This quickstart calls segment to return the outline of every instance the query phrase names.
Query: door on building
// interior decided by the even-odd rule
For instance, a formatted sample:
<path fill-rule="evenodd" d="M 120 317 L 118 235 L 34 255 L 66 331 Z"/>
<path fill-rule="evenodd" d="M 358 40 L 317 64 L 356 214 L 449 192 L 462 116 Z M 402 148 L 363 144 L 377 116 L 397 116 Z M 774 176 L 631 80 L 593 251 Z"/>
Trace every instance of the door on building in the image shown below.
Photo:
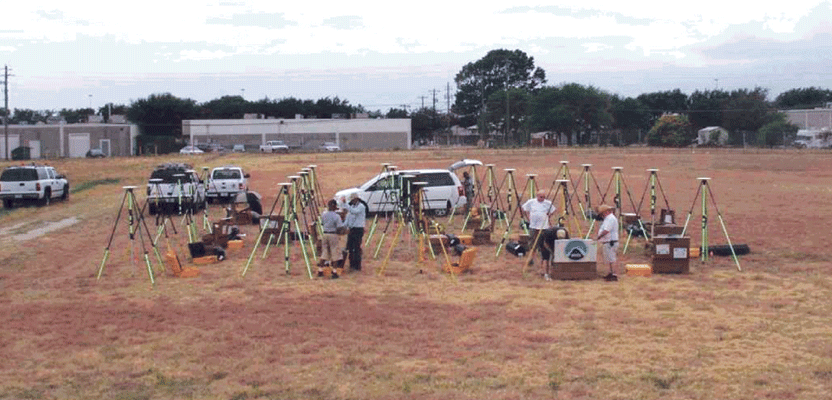
<path fill-rule="evenodd" d="M 12 155 L 11 153 L 15 148 L 19 147 L 19 135 L 15 134 L 15 135 L 8 134 L 9 151 L 8 154 L 10 160 Z M 0 134 L 0 159 L 4 159 L 6 155 L 5 146 L 5 135 Z"/>
<path fill-rule="evenodd" d="M 30 148 L 30 155 L 31 159 L 40 159 L 41 157 L 41 141 L 39 140 L 29 140 L 28 145 Z"/>
<path fill-rule="evenodd" d="M 68 156 L 71 158 L 81 158 L 86 156 L 86 154 L 90 149 L 90 142 L 89 133 L 70 133 L 68 137 L 69 139 L 69 149 Z"/>
<path fill-rule="evenodd" d="M 107 156 L 107 157 L 111 157 L 111 143 L 110 139 L 101 139 L 100 142 L 100 148 L 103 154 Z"/>

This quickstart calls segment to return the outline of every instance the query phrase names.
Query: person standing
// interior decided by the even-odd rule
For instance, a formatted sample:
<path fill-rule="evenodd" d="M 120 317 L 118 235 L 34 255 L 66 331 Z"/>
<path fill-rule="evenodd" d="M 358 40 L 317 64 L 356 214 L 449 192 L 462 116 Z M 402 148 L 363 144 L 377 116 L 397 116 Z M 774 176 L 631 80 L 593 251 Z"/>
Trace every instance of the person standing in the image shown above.
<path fill-rule="evenodd" d="M 609 205 L 603 204 L 598 207 L 597 211 L 599 216 L 603 221 L 600 226 L 596 240 L 602 249 L 602 254 L 604 261 L 609 267 L 609 273 L 603 278 L 608 281 L 617 281 L 616 268 L 617 259 L 616 254 L 618 247 L 619 233 L 619 225 L 618 220 L 614 213 L 615 209 Z"/>
<path fill-rule="evenodd" d="M 467 216 L 470 211 L 474 201 L 475 195 L 474 185 L 472 179 L 470 175 L 467 171 L 463 171 L 463 184 L 464 192 L 466 199 L 465 213 Z"/>
<path fill-rule="evenodd" d="M 338 263 L 342 258 L 342 256 L 339 245 L 340 238 L 338 234 L 338 229 L 345 226 L 340 215 L 336 213 L 337 203 L 333 198 L 327 204 L 327 210 L 322 213 L 321 222 L 323 233 L 321 255 L 317 273 L 317 277 L 323 277 L 324 273 L 323 269 L 328 265 L 331 269 L 331 275 L 332 279 L 336 279 L 340 276 L 336 268 Z"/>
<path fill-rule="evenodd" d="M 349 198 L 349 203 L 341 205 L 346 211 L 345 225 L 349 228 L 347 239 L 346 249 L 350 266 L 350 270 L 361 271 L 362 253 L 361 246 L 363 239 L 366 216 L 368 208 L 367 204 L 359 197 L 358 193 L 352 193 Z M 342 198 L 342 204 L 345 199 Z"/>
<path fill-rule="evenodd" d="M 555 208 L 552 202 L 545 198 L 546 194 L 543 190 L 539 190 L 536 194 L 536 198 L 527 200 L 521 207 L 523 217 L 528 221 L 530 232 L 530 242 L 537 247 L 542 257 L 543 275 L 546 280 L 550 280 L 549 261 L 551 254 L 550 249 L 543 241 L 542 232 L 550 227 L 549 220 L 551 215 L 555 212 Z"/>

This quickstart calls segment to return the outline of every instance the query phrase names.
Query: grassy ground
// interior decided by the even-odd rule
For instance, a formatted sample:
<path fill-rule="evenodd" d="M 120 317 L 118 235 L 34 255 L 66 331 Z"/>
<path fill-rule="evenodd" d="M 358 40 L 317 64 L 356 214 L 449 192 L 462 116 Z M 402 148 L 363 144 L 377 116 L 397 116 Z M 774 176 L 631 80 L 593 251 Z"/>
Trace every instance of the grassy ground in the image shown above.
<path fill-rule="evenodd" d="M 670 150 L 492 150 L 457 149 L 404 152 L 285 155 L 215 155 L 56 161 L 52 164 L 71 178 L 71 199 L 45 208 L 25 207 L 0 211 L 0 352 L 0 399 L 118 399 L 483 399 L 556 398 L 567 399 L 826 399 L 832 391 L 832 284 L 826 227 L 831 226 L 832 160 L 828 153 L 804 151 Z M 251 172 L 251 187 L 264 195 L 265 209 L 275 200 L 277 184 L 309 164 L 317 164 L 324 195 L 366 181 L 388 161 L 402 168 L 445 167 L 463 157 L 495 164 L 501 178 L 504 168 L 516 168 L 520 187 L 529 172 L 548 187 L 563 160 L 569 160 L 573 180 L 580 175 L 582 163 L 589 163 L 602 191 L 608 186 L 613 166 L 620 166 L 635 203 L 642 197 L 650 168 L 657 168 L 666 198 L 682 223 L 691 209 L 692 245 L 699 246 L 700 205 L 692 204 L 700 186 L 696 178 L 707 176 L 732 242 L 750 245 L 751 254 L 740 257 L 742 273 L 730 258 L 714 257 L 707 263 L 691 260 L 691 274 L 624 278 L 620 281 L 543 281 L 519 259 L 507 254 L 494 258 L 494 246 L 481 246 L 473 271 L 453 278 L 436 271 L 441 261 L 418 262 L 411 242 L 397 243 L 383 277 L 373 273 L 383 263 L 365 254 L 365 270 L 336 280 L 310 280 L 297 247 L 291 247 L 289 276 L 284 273 L 283 248 L 273 248 L 264 259 L 258 254 L 245 278 L 240 275 L 258 229 L 244 226 L 247 247 L 220 264 L 201 266 L 198 279 L 177 279 L 160 272 L 153 289 L 140 262 L 131 261 L 125 224 L 117 225 L 110 260 L 100 281 L 95 276 L 113 227 L 125 185 L 137 185 L 140 200 L 144 202 L 142 187 L 154 165 L 172 160 L 191 161 L 195 167 L 239 164 Z M 19 239 L 25 234 L 74 216 L 79 222 L 32 239 Z M 714 207 L 709 208 L 711 245 L 725 243 Z M 639 239 L 621 263 L 648 263 Z M 169 241 L 181 254 L 186 241 L 180 232 Z M 218 219 L 224 211 L 215 205 L 209 215 Z M 459 231 L 458 216 L 448 230 Z"/>

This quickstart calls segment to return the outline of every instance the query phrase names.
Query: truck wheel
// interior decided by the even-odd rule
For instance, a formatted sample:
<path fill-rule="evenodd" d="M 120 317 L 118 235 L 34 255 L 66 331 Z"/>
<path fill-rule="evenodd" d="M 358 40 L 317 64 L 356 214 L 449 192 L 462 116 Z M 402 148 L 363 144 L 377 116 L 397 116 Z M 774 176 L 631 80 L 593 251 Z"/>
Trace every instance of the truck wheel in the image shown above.
<path fill-rule="evenodd" d="M 3 202 L 4 208 L 8 209 L 12 209 L 14 204 L 14 201 L 11 199 L 4 199 Z"/>
<path fill-rule="evenodd" d="M 50 205 L 51 201 L 51 190 L 50 188 L 46 188 L 44 192 L 44 196 L 41 200 L 41 205 L 46 206 Z"/>
<path fill-rule="evenodd" d="M 68 183 L 66 186 L 65 184 L 64 190 L 61 196 L 61 200 L 65 202 L 68 198 L 69 196 L 69 192 L 70 188 Z"/>

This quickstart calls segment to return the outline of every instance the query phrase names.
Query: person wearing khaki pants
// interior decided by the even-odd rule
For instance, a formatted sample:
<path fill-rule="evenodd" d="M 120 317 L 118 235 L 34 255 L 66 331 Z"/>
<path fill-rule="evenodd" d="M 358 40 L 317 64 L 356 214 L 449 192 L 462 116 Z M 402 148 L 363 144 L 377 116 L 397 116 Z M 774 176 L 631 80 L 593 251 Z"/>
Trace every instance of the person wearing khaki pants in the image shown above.
<path fill-rule="evenodd" d="M 331 267 L 331 278 L 336 279 L 340 276 L 336 268 L 338 262 L 341 258 L 341 253 L 339 244 L 340 238 L 338 234 L 339 228 L 344 228 L 344 223 L 340 215 L 334 211 L 337 209 L 337 202 L 333 199 L 327 203 L 327 210 L 321 215 L 321 221 L 323 233 L 321 253 L 317 276 L 322 278 L 324 274 L 323 269 L 327 266 Z"/>
<path fill-rule="evenodd" d="M 616 267 L 617 261 L 616 253 L 618 248 L 618 242 L 619 238 L 618 234 L 619 228 L 618 220 L 615 215 L 615 208 L 605 204 L 598 206 L 597 212 L 599 216 L 603 221 L 600 226 L 596 240 L 601 248 L 604 261 L 609 267 L 609 273 L 603 278 L 608 281 L 617 281 Z"/>

